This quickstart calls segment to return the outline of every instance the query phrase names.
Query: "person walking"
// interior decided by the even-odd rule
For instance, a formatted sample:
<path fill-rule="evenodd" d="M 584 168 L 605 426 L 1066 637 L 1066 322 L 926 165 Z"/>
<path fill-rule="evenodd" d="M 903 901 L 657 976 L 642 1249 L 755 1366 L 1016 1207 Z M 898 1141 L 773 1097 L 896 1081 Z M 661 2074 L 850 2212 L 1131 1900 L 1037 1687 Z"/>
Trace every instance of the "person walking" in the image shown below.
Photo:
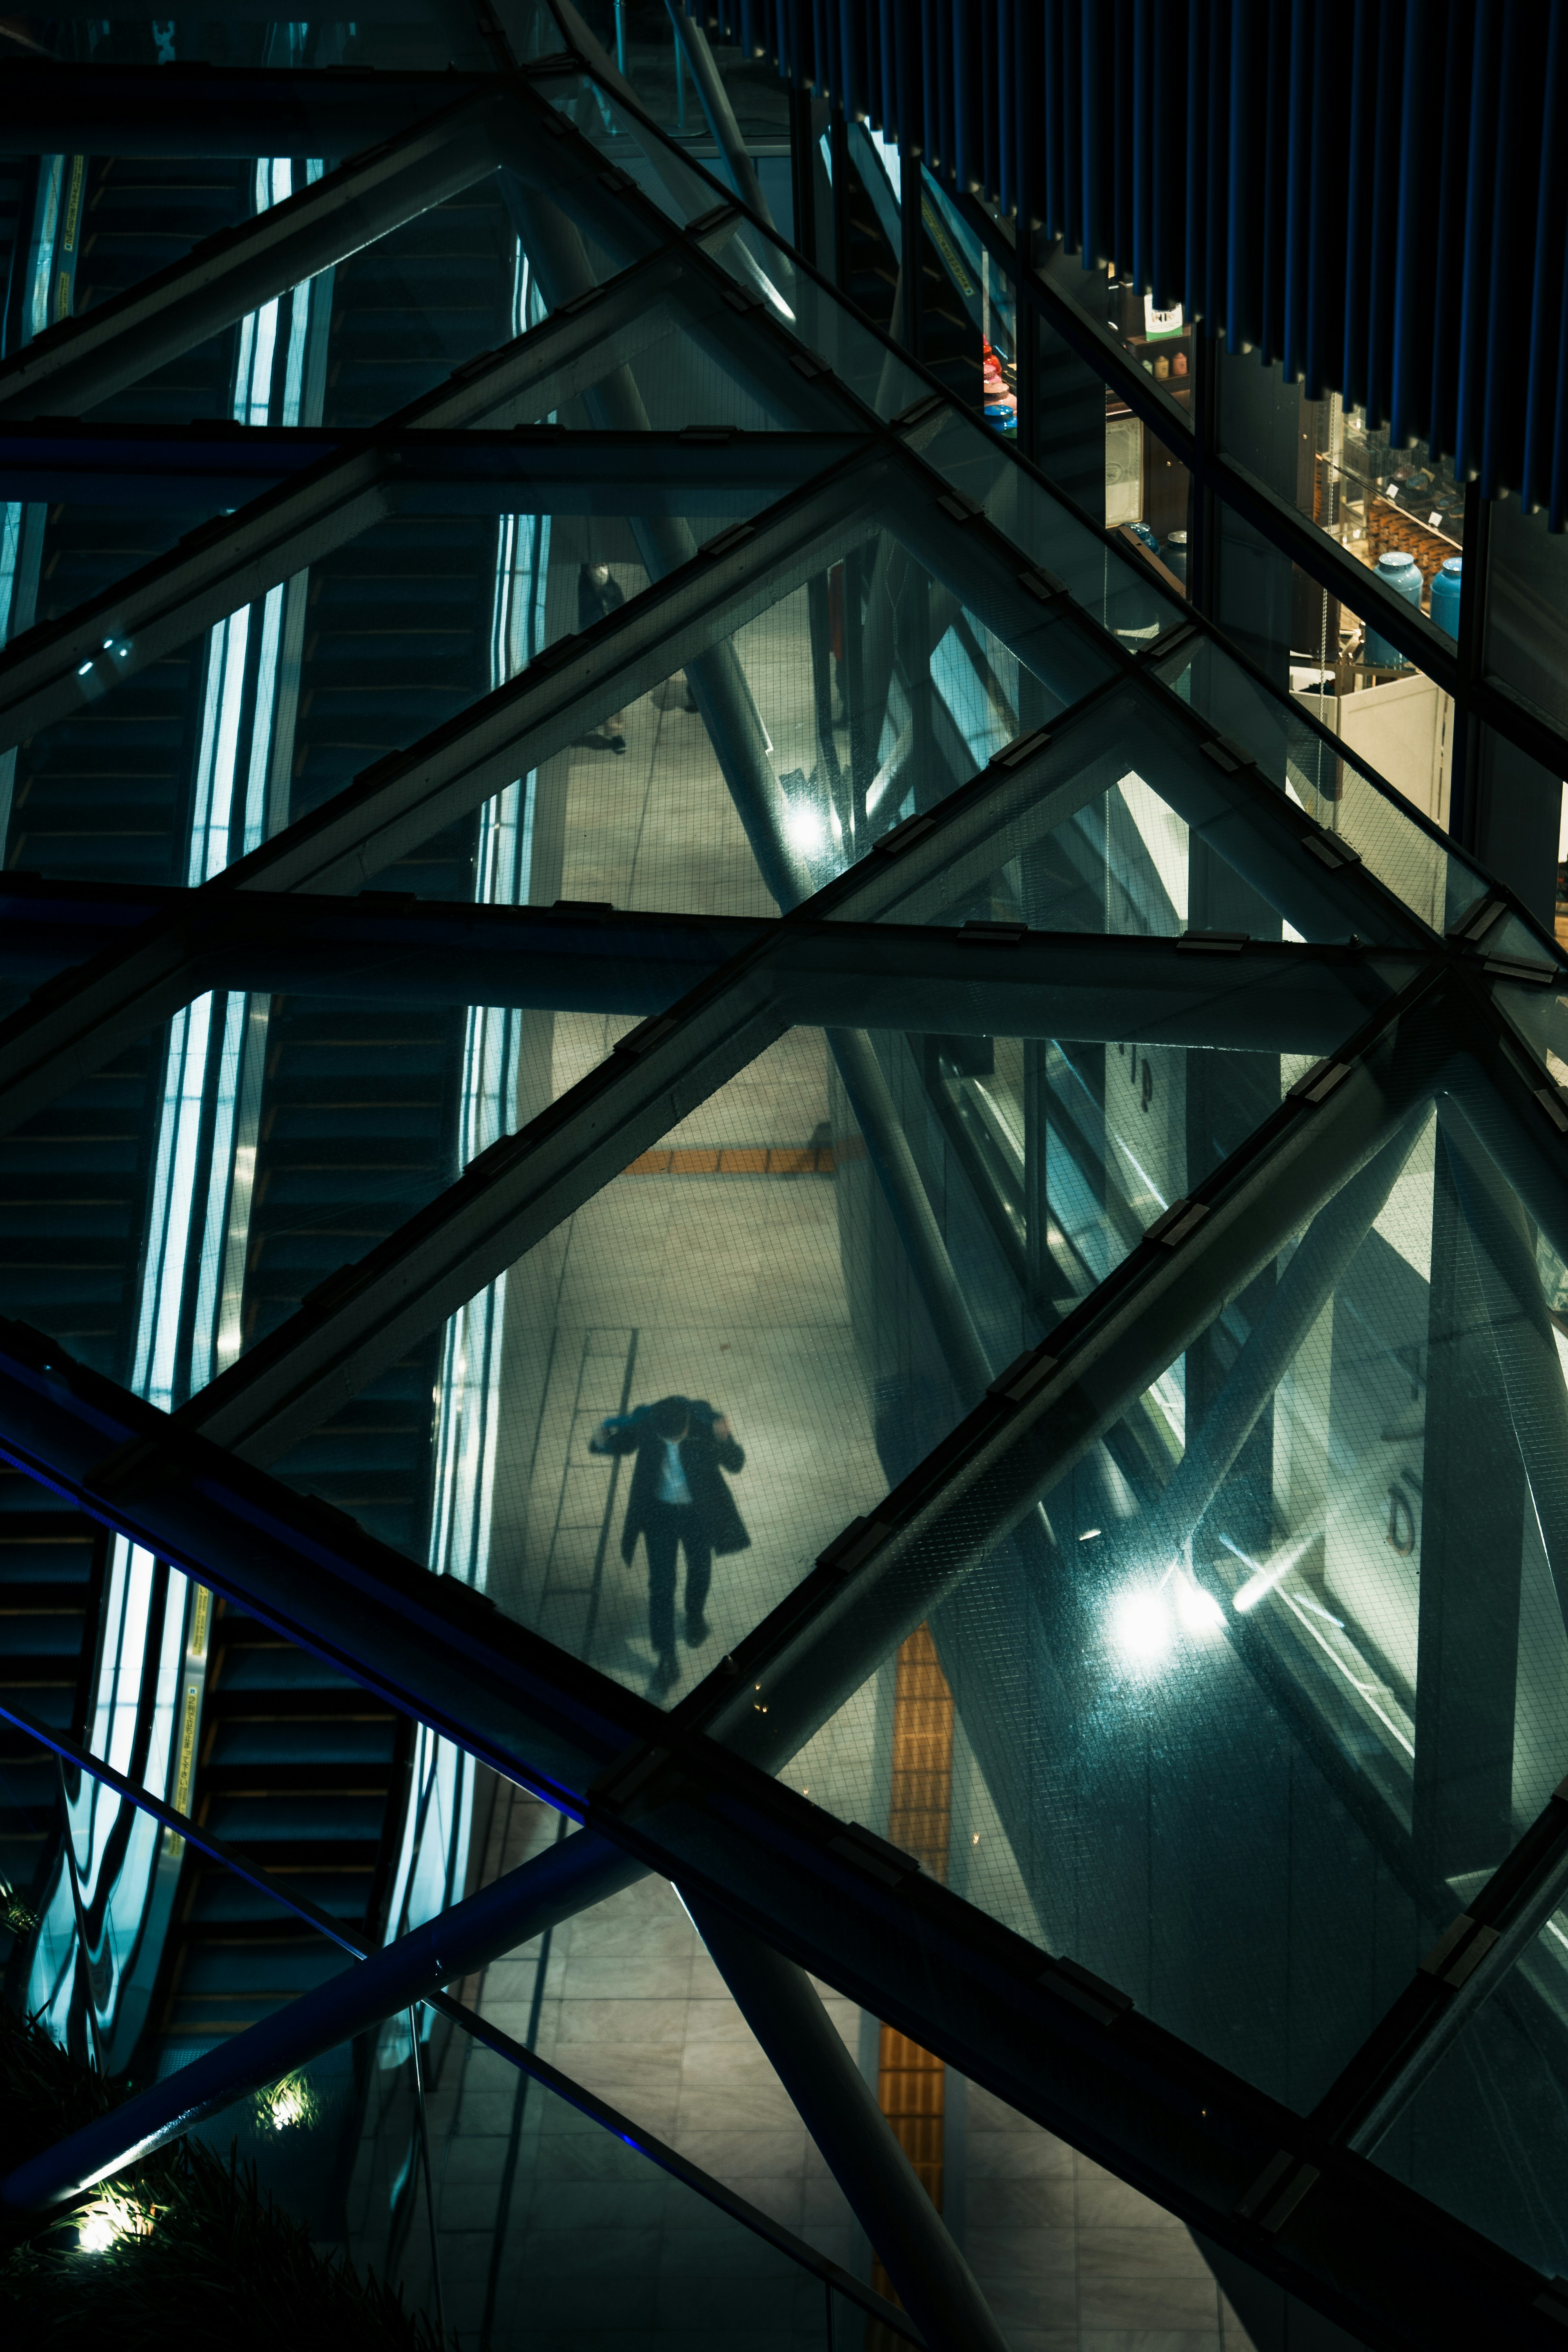
<path fill-rule="evenodd" d="M 585 632 L 625 605 L 625 592 L 611 572 L 607 562 L 598 560 L 581 562 L 579 569 L 578 597 L 580 632 Z M 605 740 L 616 754 L 626 753 L 625 710 L 618 710 L 607 716 L 600 740 Z"/>
<path fill-rule="evenodd" d="M 725 1417 L 706 1402 L 671 1395 L 624 1415 L 607 1416 L 588 1441 L 591 1453 L 636 1455 L 621 1543 L 622 1559 L 630 1565 L 640 1536 L 646 1541 L 649 1585 L 649 1635 L 657 1658 L 653 1687 L 667 1690 L 677 1678 L 675 1613 L 678 1550 L 685 1550 L 686 1639 L 699 1647 L 710 1634 L 704 1612 L 710 1582 L 712 1557 L 749 1549 L 751 1539 L 723 1475 L 742 1472 L 746 1458 Z"/>

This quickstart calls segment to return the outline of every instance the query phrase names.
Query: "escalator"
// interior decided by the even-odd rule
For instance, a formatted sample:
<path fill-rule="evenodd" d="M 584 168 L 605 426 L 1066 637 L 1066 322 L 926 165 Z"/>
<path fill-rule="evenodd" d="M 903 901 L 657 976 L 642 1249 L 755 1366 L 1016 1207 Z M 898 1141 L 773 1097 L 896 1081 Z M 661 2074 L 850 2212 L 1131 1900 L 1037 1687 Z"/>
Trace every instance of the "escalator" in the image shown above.
<path fill-rule="evenodd" d="M 126 1378 L 136 1337 L 150 1175 L 165 1053 L 162 1032 L 138 1043 L 0 1141 L 0 1200 L 7 1239 L 0 1249 L 0 1309 L 50 1333 L 68 1353 L 119 1381 Z M 204 677 L 205 642 L 195 642 L 91 709 L 19 746 L 5 859 L 9 868 L 163 884 L 184 879 L 193 722 Z M 99 1527 L 9 1469 L 0 1474 L 0 1613 L 5 1692 L 19 1708 L 79 1737 L 86 1723 L 108 1541 Z M 101 300 L 242 215 L 250 166 L 90 163 L 84 173 L 76 307 Z M 10 635 L 65 613 L 163 549 L 198 517 L 173 509 L 117 506 L 22 509 Z M 58 1785 L 56 1769 L 19 1735 L 0 1730 L 0 1874 L 28 1907 L 42 1908 L 58 1850 Z M 226 413 L 233 334 L 214 341 L 100 412 L 168 423 Z M 49 204 L 51 159 L 8 167 L 0 184 L 0 226 L 7 238 L 6 348 L 14 348 L 32 308 L 28 272 L 40 208 Z M 57 275 L 46 250 L 41 267 L 53 292 Z"/>
<path fill-rule="evenodd" d="M 359 1259 L 455 1177 L 466 1013 L 461 1006 L 391 1013 L 318 998 L 275 1000 L 268 1029 L 244 1318 L 247 1341 L 265 1335 L 337 1268 Z M 498 527 L 492 516 L 397 517 L 316 565 L 309 581 L 289 814 L 302 817 L 374 761 L 415 741 L 489 690 Z M 473 353 L 511 335 L 516 239 L 492 183 L 467 192 L 342 266 L 335 274 L 324 410 L 329 424 L 364 424 L 407 402 Z M 441 1334 L 422 1340 L 279 1465 L 279 1475 L 351 1512 L 381 1538 L 423 1559 Z M 377 888 L 458 900 L 473 896 L 479 820 L 469 817 L 415 849 L 376 879 Z"/>
<path fill-rule="evenodd" d="M 314 996 L 279 996 L 252 1012 L 259 1084 L 239 1331 L 247 1348 L 278 1328 L 322 1280 L 368 1252 L 456 1176 L 466 1017 L 463 1007 L 390 1011 Z M 409 1724 L 235 1607 L 215 1607 L 193 1809 L 198 1820 L 264 1868 L 289 1879 L 368 1945 L 382 1938 L 406 1811 L 412 1747 Z M 396 518 L 315 565 L 304 588 L 287 814 L 304 816 L 381 756 L 402 749 L 489 690 L 497 530 L 491 516 Z M 327 423 L 371 423 L 511 332 L 516 242 L 494 190 L 479 187 L 353 257 L 333 273 L 323 393 Z M 188 1854 L 153 2011 L 157 2066 L 166 2070 L 211 2040 L 237 2032 L 343 1966 L 342 1955 L 231 1877 Z M 426 1338 L 277 1465 L 278 1474 L 353 1516 L 380 1539 L 425 1559 L 441 1334 Z M 473 895 L 476 817 L 451 827 L 375 880 L 385 890 L 461 899 Z"/>
<path fill-rule="evenodd" d="M 241 1610 L 220 1600 L 216 1602 L 195 1810 L 201 1824 L 303 1892 L 360 1942 L 374 1946 L 383 1932 L 393 1855 L 387 1823 L 401 1819 L 410 1759 L 409 1725 L 320 1660 L 286 1642 Z M 165 2072 L 209 2042 L 237 2032 L 347 1965 L 343 1953 L 233 1875 L 195 1853 L 187 1855 L 177 1912 L 166 1946 L 158 2064 Z"/>
<path fill-rule="evenodd" d="M 85 1720 L 106 1549 L 103 1531 L 7 1465 L 0 1470 L 0 1700 L 51 1728 L 79 1738 Z M 0 1967 L 5 1969 L 7 1995 L 16 2000 L 23 1988 L 12 1980 L 10 1956 L 20 1949 L 15 1931 L 41 1909 L 55 1855 L 59 1824 L 59 1780 L 55 1760 L 9 1723 L 0 1722 Z"/>

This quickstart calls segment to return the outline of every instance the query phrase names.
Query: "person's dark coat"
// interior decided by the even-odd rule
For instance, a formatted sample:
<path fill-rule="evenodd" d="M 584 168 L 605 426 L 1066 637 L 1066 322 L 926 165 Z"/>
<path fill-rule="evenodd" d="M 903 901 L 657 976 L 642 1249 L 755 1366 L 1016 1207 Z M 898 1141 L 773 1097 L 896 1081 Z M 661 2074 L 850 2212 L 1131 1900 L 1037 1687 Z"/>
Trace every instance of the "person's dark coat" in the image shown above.
<path fill-rule="evenodd" d="M 578 590 L 579 632 L 585 632 L 625 604 L 625 592 L 611 572 L 602 586 L 594 580 L 592 563 L 583 562 L 579 568 Z"/>
<path fill-rule="evenodd" d="M 738 1473 L 744 1468 L 744 1452 L 731 1435 L 721 1440 L 714 1435 L 715 1409 L 707 1402 L 681 1399 L 688 1414 L 688 1433 L 679 1445 L 680 1463 L 700 1525 L 716 1554 L 732 1553 L 750 1548 L 751 1538 L 721 1472 Z M 614 1416 L 589 1443 L 594 1453 L 636 1455 L 621 1544 L 622 1558 L 630 1564 L 652 1507 L 659 1502 L 666 1444 L 653 1428 L 650 1417 L 657 1409 L 650 1404 L 625 1416 Z"/>

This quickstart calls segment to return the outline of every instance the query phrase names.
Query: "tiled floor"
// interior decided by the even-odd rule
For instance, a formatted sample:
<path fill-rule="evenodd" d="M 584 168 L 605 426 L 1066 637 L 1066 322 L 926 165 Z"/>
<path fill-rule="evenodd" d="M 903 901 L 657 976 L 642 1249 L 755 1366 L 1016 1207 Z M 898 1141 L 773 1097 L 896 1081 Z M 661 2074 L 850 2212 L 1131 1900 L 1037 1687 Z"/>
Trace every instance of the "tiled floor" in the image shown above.
<path fill-rule="evenodd" d="M 521 2273 L 545 2252 L 578 2296 L 572 2338 L 593 2352 L 672 2339 L 656 2325 L 661 2290 L 666 2327 L 685 2309 L 689 2341 L 708 2345 L 688 2268 L 700 2243 L 704 2278 L 724 2277 L 730 2342 L 736 2347 L 821 2342 L 821 2300 L 683 2193 L 677 2196 L 537 2093 L 501 2210 L 516 2084 L 500 2063 L 475 2049 L 463 2070 L 450 2064 L 435 2104 L 443 2281 L 448 2322 L 473 2346 L 489 2300 L 495 2352 L 532 2343 L 542 2312 Z M 865 2239 L 672 1893 L 662 1881 L 647 1880 L 554 1931 L 542 1969 L 538 1944 L 491 1966 L 476 1991 L 482 2012 L 545 2056 L 842 2265 L 868 2276 Z M 949 2175 L 964 2182 L 955 2230 L 1014 2352 L 1247 2352 L 1247 2340 L 1184 2230 L 1156 2207 L 984 2092 L 968 2084 L 950 2105 Z M 524 1797 L 501 1795 L 491 1826 L 486 1873 L 511 1866 L 554 1836 L 554 1819 Z M 851 2050 L 866 2047 L 859 2011 L 830 1993 L 827 2006 Z M 493 2231 L 500 2223 L 505 2251 L 491 2285 Z M 637 2308 L 647 2335 L 620 2334 Z M 847 2311 L 837 2342 L 859 2342 Z M 675 2248 L 675 2278 L 660 2237 Z"/>
<path fill-rule="evenodd" d="M 682 1655 L 682 1689 L 796 1581 L 823 1543 L 884 1491 L 844 1287 L 832 1178 L 619 1176 L 508 1283 L 509 1358 L 496 1475 L 489 1589 L 505 1609 L 608 1672 L 642 1686 L 651 1671 L 643 1562 L 622 1565 L 608 1464 L 586 1452 L 592 1425 L 628 1391 L 634 1403 L 678 1389 L 727 1411 L 748 1455 L 735 1487 L 752 1548 L 716 1565 L 713 1645 Z M 517 2076 L 473 2047 L 452 2053 L 432 2099 L 446 2316 L 464 2343 L 619 2352 L 651 2344 L 776 2352 L 823 2341 L 821 2291 L 694 2196 L 536 2088 L 519 2106 Z M 492 1967 L 470 1992 L 488 2016 L 844 2266 L 868 2279 L 869 2248 L 669 1886 L 650 1878 Z M 1184 2229 L 1086 2160 L 973 2086 L 950 2084 L 947 2164 L 952 2222 L 1016 2352 L 1238 2352 L 1247 2343 Z M 699 720 L 645 699 L 626 712 L 627 754 L 580 749 L 570 761 L 562 895 L 637 906 L 763 915 L 773 911 Z M 808 1143 L 827 1113 L 827 1055 L 820 1033 L 791 1034 L 662 1139 L 671 1148 Z M 885 1828 L 888 1793 L 877 1750 L 877 1680 L 793 1765 L 790 1778 L 837 1811 Z M 1036 1933 L 999 1822 L 966 1766 L 962 1834 L 987 1855 L 987 1906 Z M 489 1834 L 486 1875 L 510 1867 L 554 1836 L 556 1819 L 515 1792 L 502 1792 Z M 554 1022 L 552 1089 L 557 1095 L 605 1055 L 626 1023 L 563 1015 Z M 783 626 L 769 625 L 773 733 L 805 725 Z M 875 2031 L 851 2004 L 829 1995 L 829 2010 L 859 2063 L 874 2063 Z M 846 2314 L 837 2350 L 862 2337 Z M 411 2286 L 420 2269 L 417 2232 L 407 2252 Z"/>
<path fill-rule="evenodd" d="M 731 1486 L 752 1544 L 714 1562 L 710 1647 L 681 1654 L 679 1696 L 799 1581 L 822 1547 L 886 1490 L 870 1434 L 867 1384 L 848 1322 L 833 1176 L 641 1174 L 618 1176 L 549 1242 L 549 1279 L 526 1267 L 509 1291 L 509 1358 L 519 1372 L 502 1399 L 488 1588 L 507 1612 L 620 1679 L 647 1689 L 656 1660 L 647 1631 L 647 1570 L 640 1555 L 628 1568 L 618 1549 L 627 1486 L 622 1475 L 610 1512 L 611 1463 L 587 1450 L 595 1423 L 627 1398 L 634 1406 L 672 1392 L 707 1399 L 728 1415 L 747 1459 Z M 679 1146 L 807 1143 L 827 1110 L 826 1048 L 819 1032 L 790 1034 L 670 1132 Z M 531 1365 L 549 1367 L 535 1412 L 514 1402 Z M 580 1055 L 585 1022 L 558 1024 L 557 1058 Z M 532 1328 L 524 1329 L 512 1297 L 531 1301 Z"/>

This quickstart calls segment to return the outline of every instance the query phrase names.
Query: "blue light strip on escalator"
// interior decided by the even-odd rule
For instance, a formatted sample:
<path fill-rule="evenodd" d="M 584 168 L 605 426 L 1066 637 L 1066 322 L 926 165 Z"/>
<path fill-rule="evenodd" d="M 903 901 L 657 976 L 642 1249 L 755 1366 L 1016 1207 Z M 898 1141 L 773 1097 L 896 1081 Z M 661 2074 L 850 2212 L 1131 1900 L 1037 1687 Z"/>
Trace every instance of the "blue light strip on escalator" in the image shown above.
<path fill-rule="evenodd" d="M 219 1348 L 220 1293 L 237 1192 L 248 1200 L 248 1176 L 237 1139 L 250 999 L 223 992 L 199 998 L 174 1017 L 165 1053 L 132 1387 L 165 1411 L 212 1378 Z M 103 1657 L 89 1724 L 88 1744 L 123 1770 L 132 1767 L 136 1723 L 151 1717 L 141 1775 L 147 1786 L 187 1808 L 205 1685 L 211 1596 L 120 1538 L 112 1544 L 105 1594 Z M 286 588 L 280 585 L 215 625 L 209 634 L 185 879 L 197 887 L 265 837 Z M 181 1842 L 137 1813 L 121 1848 L 112 1842 L 121 1801 L 92 1784 L 73 1796 L 68 1810 L 84 1908 L 93 1923 L 89 1976 L 99 2040 L 110 2067 L 126 2063 L 144 2019 L 184 1852 Z M 312 287 L 306 283 L 247 317 L 239 326 L 232 414 L 240 424 L 271 422 L 279 330 L 286 333 L 280 421 L 297 425 L 304 394 Z M 63 1879 L 49 1904 L 36 1948 L 27 2003 L 62 2041 L 76 1985 L 74 1903 Z M 256 166 L 255 209 L 260 212 L 292 193 L 293 167 L 289 159 L 261 159 Z"/>
<path fill-rule="evenodd" d="M 449 1318 L 445 1334 L 437 1403 L 429 1567 L 483 1589 L 488 1570 L 506 1299 L 504 1273 Z M 463 1892 L 472 1802 L 472 1767 L 459 1750 L 422 1727 L 417 1734 L 413 1784 L 420 1795 L 410 1810 L 388 1909 L 388 1937 L 425 1922 Z M 549 516 L 503 515 L 499 521 L 491 642 L 491 680 L 496 687 L 519 673 L 543 646 L 551 534 Z M 470 1007 L 465 1041 L 459 1158 L 467 1165 L 514 1124 L 523 1016 L 513 1009 Z M 475 898 L 489 904 L 526 904 L 531 886 L 536 780 L 531 772 L 498 793 L 481 811 Z M 519 250 L 511 327 L 519 334 L 544 315 L 526 257 Z"/>

